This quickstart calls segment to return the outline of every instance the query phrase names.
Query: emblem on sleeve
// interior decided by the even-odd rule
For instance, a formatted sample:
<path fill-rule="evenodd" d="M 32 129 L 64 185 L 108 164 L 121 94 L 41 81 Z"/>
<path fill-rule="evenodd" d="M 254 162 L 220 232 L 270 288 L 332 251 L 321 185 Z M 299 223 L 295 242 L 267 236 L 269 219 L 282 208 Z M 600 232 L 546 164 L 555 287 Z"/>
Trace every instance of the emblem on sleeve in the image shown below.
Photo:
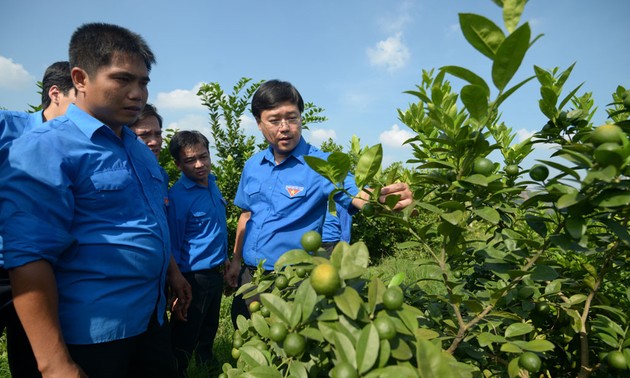
<path fill-rule="evenodd" d="M 304 190 L 304 187 L 292 186 L 287 185 L 285 188 L 291 197 L 292 197 Z"/>

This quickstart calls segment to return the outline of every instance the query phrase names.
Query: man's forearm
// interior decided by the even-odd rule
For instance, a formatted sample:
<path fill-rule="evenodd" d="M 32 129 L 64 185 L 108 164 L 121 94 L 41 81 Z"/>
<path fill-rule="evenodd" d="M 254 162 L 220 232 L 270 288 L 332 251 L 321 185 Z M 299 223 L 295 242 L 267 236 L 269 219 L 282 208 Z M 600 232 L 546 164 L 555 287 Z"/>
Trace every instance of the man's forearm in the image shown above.
<path fill-rule="evenodd" d="M 58 317 L 58 298 L 56 282 L 51 265 L 46 261 L 40 260 L 9 270 L 14 300 L 14 306 L 27 335 L 38 363 L 38 367 L 44 376 L 50 374 L 52 376 L 61 371 L 69 372 L 78 369 L 74 364 L 69 354 L 62 335 Z"/>

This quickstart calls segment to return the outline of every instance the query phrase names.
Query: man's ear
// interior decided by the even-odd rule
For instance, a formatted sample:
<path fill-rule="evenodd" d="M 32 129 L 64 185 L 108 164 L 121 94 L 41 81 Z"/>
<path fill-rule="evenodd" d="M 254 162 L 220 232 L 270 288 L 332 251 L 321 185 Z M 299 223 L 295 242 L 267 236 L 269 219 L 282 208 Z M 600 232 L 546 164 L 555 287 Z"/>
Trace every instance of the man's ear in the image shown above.
<path fill-rule="evenodd" d="M 75 87 L 77 91 L 78 92 L 82 92 L 85 90 L 85 86 L 87 82 L 89 79 L 89 77 L 86 71 L 78 67 L 74 67 L 71 71 L 71 76 Z"/>
<path fill-rule="evenodd" d="M 48 95 L 52 103 L 59 105 L 59 97 L 61 93 L 59 89 L 56 85 L 52 85 L 49 90 L 48 93 Z"/>

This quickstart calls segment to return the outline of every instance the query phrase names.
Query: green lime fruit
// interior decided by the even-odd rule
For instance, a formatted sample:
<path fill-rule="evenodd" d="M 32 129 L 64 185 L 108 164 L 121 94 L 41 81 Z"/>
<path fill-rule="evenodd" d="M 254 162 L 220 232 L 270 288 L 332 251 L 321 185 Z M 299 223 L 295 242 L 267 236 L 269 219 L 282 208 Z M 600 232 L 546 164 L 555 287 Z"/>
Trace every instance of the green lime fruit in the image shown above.
<path fill-rule="evenodd" d="M 243 345 L 243 339 L 239 338 L 234 338 L 233 341 L 233 347 L 238 349 L 239 348 Z"/>
<path fill-rule="evenodd" d="M 490 160 L 486 158 L 477 158 L 473 163 L 473 172 L 479 174 L 486 176 L 488 176 L 493 173 L 495 167 L 493 162 Z"/>
<path fill-rule="evenodd" d="M 232 348 L 231 353 L 232 358 L 236 359 L 240 359 L 239 358 L 241 354 L 240 350 L 236 348 Z"/>
<path fill-rule="evenodd" d="M 363 215 L 369 218 L 374 216 L 376 211 L 374 205 L 373 205 L 370 203 L 366 203 L 361 210 Z"/>
<path fill-rule="evenodd" d="M 286 288 L 289 284 L 289 281 L 287 277 L 283 275 L 278 275 L 275 280 L 275 284 L 277 288 L 281 290 Z"/>
<path fill-rule="evenodd" d="M 404 301 L 404 295 L 401 288 L 396 286 L 394 287 L 387 288 L 383 294 L 383 298 L 382 299 L 384 307 L 388 310 L 397 310 L 401 308 Z"/>
<path fill-rule="evenodd" d="M 276 342 L 280 342 L 284 341 L 288 333 L 288 329 L 283 323 L 278 322 L 276 323 L 271 324 L 269 331 L 269 338 L 274 341 Z"/>
<path fill-rule="evenodd" d="M 355 368 L 348 362 L 343 361 L 336 364 L 336 366 L 332 369 L 331 374 L 331 378 L 358 378 L 358 374 Z"/>
<path fill-rule="evenodd" d="M 601 144 L 595 149 L 594 153 L 594 157 L 597 163 L 602 167 L 606 167 L 612 165 L 616 167 L 620 167 L 625 159 L 625 150 L 620 144 L 611 142 Z"/>
<path fill-rule="evenodd" d="M 287 355 L 292 357 L 296 357 L 300 355 L 304 352 L 306 345 L 306 341 L 305 337 L 297 333 L 289 333 L 285 338 L 283 344 L 283 348 Z"/>
<path fill-rule="evenodd" d="M 303 267 L 297 267 L 296 270 L 296 274 L 299 278 L 303 278 L 305 277 L 307 272 L 305 268 Z"/>
<path fill-rule="evenodd" d="M 608 364 L 613 368 L 617 370 L 627 370 L 628 368 L 626 359 L 624 355 L 621 351 L 616 350 L 609 353 L 608 352 L 607 360 Z"/>
<path fill-rule="evenodd" d="M 547 167 L 543 165 L 534 165 L 530 170 L 529 174 L 531 179 L 535 181 L 543 181 L 548 177 L 549 173 L 549 171 Z"/>
<path fill-rule="evenodd" d="M 527 299 L 532 297 L 535 291 L 534 288 L 527 286 L 522 286 L 524 287 L 520 287 L 518 291 L 518 297 L 521 299 Z"/>
<path fill-rule="evenodd" d="M 250 313 L 254 313 L 260 310 L 261 306 L 260 302 L 256 301 L 252 301 L 249 305 L 249 309 Z"/>
<path fill-rule="evenodd" d="M 517 165 L 513 164 L 509 165 L 508 164 L 505 168 L 505 173 L 509 176 L 517 176 L 519 172 L 519 168 Z"/>
<path fill-rule="evenodd" d="M 269 317 L 271 314 L 270 309 L 264 306 L 260 309 L 260 314 L 264 317 Z"/>
<path fill-rule="evenodd" d="M 322 238 L 319 232 L 315 231 L 309 231 L 302 235 L 301 244 L 307 252 L 314 252 L 318 250 L 321 246 L 322 242 Z"/>
<path fill-rule="evenodd" d="M 311 284 L 317 294 L 328 296 L 335 294 L 341 286 L 341 279 L 337 270 L 333 265 L 326 263 L 317 266 L 312 270 L 310 278 L 311 278 Z"/>
<path fill-rule="evenodd" d="M 519 366 L 524 369 L 532 373 L 538 372 L 541 368 L 542 364 L 540 357 L 536 354 L 532 352 L 524 352 L 519 358 Z"/>
<path fill-rule="evenodd" d="M 535 307 L 535 311 L 539 314 L 544 315 L 546 315 L 550 313 L 551 309 L 550 305 L 546 302 L 537 302 Z"/>
<path fill-rule="evenodd" d="M 623 139 L 625 135 L 620 127 L 616 125 L 610 124 L 606 124 L 598 127 L 591 133 L 590 137 L 590 141 L 596 146 L 606 143 L 614 143 L 621 144 Z"/>
<path fill-rule="evenodd" d="M 379 338 L 383 340 L 387 340 L 391 339 L 396 336 L 397 333 L 395 325 L 391 318 L 388 316 L 382 316 L 376 318 L 373 323 L 376 328 L 379 335 Z"/>

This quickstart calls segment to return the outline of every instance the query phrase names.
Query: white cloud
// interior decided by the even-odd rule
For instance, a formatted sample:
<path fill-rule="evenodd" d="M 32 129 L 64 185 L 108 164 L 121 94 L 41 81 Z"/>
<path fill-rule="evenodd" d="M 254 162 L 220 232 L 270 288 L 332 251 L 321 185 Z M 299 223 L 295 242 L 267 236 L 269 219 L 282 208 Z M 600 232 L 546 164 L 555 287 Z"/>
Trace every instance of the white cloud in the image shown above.
<path fill-rule="evenodd" d="M 0 88 L 4 88 L 14 90 L 25 89 L 31 86 L 37 80 L 20 64 L 14 63 L 12 59 L 0 56 Z"/>
<path fill-rule="evenodd" d="M 164 109 L 193 110 L 204 109 L 201 100 L 197 95 L 197 93 L 201 86 L 201 83 L 199 83 L 189 90 L 183 89 L 176 89 L 170 92 L 161 92 L 157 94 L 155 104 L 159 109 Z"/>
<path fill-rule="evenodd" d="M 393 124 L 390 130 L 385 131 L 379 135 L 379 141 L 384 145 L 389 147 L 398 148 L 410 148 L 410 145 L 403 145 L 403 142 L 415 135 L 411 132 L 406 130 L 401 130 L 397 124 Z"/>
<path fill-rule="evenodd" d="M 331 129 L 310 129 L 310 135 L 308 139 L 309 143 L 315 146 L 320 146 L 323 142 L 328 140 L 330 137 L 334 140 L 337 136 L 335 131 Z"/>
<path fill-rule="evenodd" d="M 259 136 L 258 127 L 256 120 L 252 117 L 246 115 L 242 115 L 240 118 L 240 123 L 241 127 L 246 135 L 250 135 Z"/>
<path fill-rule="evenodd" d="M 379 19 L 379 23 L 380 27 L 388 33 L 393 33 L 401 31 L 405 28 L 406 25 L 413 21 L 410 15 L 413 6 L 413 2 L 409 0 L 405 0 L 400 3 L 396 10 L 393 14 L 387 14 Z"/>
<path fill-rule="evenodd" d="M 367 49 L 367 54 L 372 65 L 384 68 L 391 72 L 398 70 L 406 66 L 410 58 L 410 53 L 408 48 L 402 41 L 402 32 L 398 32 L 395 36 L 390 37 L 385 40 L 377 42 L 375 46 Z"/>
<path fill-rule="evenodd" d="M 193 114 L 189 114 L 178 120 L 170 123 L 166 126 L 167 129 L 188 130 L 195 130 L 200 132 L 205 135 L 208 139 L 212 141 L 211 129 L 208 122 L 208 118 L 204 116 Z"/>

